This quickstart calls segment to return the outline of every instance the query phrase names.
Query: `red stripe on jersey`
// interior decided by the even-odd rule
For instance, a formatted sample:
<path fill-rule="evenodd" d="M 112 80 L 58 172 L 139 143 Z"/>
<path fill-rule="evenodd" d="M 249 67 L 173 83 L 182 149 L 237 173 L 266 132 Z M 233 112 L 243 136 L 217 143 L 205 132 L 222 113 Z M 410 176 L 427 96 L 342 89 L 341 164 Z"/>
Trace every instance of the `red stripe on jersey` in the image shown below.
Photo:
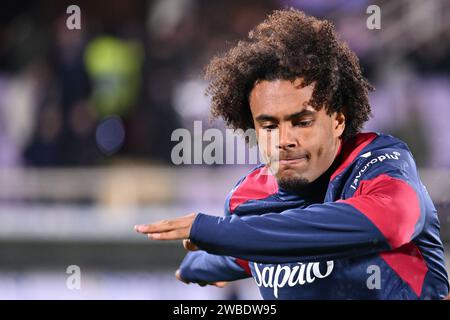
<path fill-rule="evenodd" d="M 393 249 L 410 242 L 420 215 L 420 207 L 419 200 L 415 191 L 409 184 L 404 181 L 385 174 L 382 174 L 373 179 L 361 181 L 353 197 L 348 199 L 338 201 L 350 204 L 362 213 L 378 228 Z"/>
<path fill-rule="evenodd" d="M 251 272 L 249 265 L 249 262 L 245 260 L 237 258 L 236 259 L 236 263 L 243 268 L 245 272 L 251 276 L 252 275 Z"/>
<path fill-rule="evenodd" d="M 337 175 L 343 172 L 364 148 L 375 139 L 375 138 L 379 136 L 375 133 L 369 132 L 371 133 L 361 133 L 357 134 L 354 138 L 348 141 L 344 142 L 340 149 L 338 154 L 339 160 L 342 162 L 333 174 L 330 179 L 330 181 L 334 179 Z"/>
<path fill-rule="evenodd" d="M 381 253 L 380 255 L 391 268 L 399 275 L 401 279 L 407 283 L 418 296 L 420 296 L 428 268 L 426 263 L 419 249 L 415 245 L 415 244 L 411 242 L 391 251 Z"/>
<path fill-rule="evenodd" d="M 249 200 L 254 200 L 263 199 L 278 192 L 278 185 L 275 177 L 271 174 L 266 166 L 264 166 L 250 173 L 241 183 L 233 193 L 230 199 L 229 204 L 231 213 L 240 205 L 245 202 Z"/>

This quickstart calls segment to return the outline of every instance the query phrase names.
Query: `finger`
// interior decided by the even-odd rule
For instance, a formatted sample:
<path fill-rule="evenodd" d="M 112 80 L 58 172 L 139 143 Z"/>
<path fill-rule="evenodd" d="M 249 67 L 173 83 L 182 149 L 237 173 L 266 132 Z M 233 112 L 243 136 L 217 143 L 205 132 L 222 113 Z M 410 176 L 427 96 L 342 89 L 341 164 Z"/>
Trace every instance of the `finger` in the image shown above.
<path fill-rule="evenodd" d="M 164 220 L 150 224 L 136 225 L 134 229 L 138 232 L 146 234 L 147 233 L 159 233 L 168 231 L 173 230 L 177 228 L 177 223 L 173 220 Z"/>
<path fill-rule="evenodd" d="M 217 287 L 222 288 L 224 287 L 229 283 L 225 281 L 221 281 L 219 282 L 215 282 L 211 284 Z"/>
<path fill-rule="evenodd" d="M 183 242 L 183 246 L 186 250 L 191 251 L 196 251 L 200 249 L 189 239 L 184 239 Z"/>
<path fill-rule="evenodd" d="M 174 219 L 168 220 L 163 220 L 153 223 L 149 224 L 137 225 L 134 227 L 135 231 L 142 233 L 159 233 L 173 230 L 181 228 L 189 227 L 192 223 L 193 218 L 196 217 L 194 213 L 188 215 Z"/>
<path fill-rule="evenodd" d="M 181 273 L 179 269 L 177 269 L 175 273 L 175 275 L 176 279 L 186 284 L 190 284 L 190 282 L 185 280 L 181 277 Z"/>
<path fill-rule="evenodd" d="M 186 238 L 189 236 L 188 231 L 187 229 L 176 229 L 178 230 L 167 231 L 169 232 L 155 233 L 150 233 L 149 232 L 148 237 L 153 240 L 181 240 Z"/>

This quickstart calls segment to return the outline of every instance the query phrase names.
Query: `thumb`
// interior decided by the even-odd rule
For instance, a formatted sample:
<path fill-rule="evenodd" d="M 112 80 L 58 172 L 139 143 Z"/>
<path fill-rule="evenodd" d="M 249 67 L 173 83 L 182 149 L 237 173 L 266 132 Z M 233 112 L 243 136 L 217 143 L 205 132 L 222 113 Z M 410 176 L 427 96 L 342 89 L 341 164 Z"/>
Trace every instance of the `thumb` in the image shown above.
<path fill-rule="evenodd" d="M 225 287 L 228 283 L 227 281 L 220 281 L 212 283 L 214 286 L 221 288 Z"/>
<path fill-rule="evenodd" d="M 183 247 L 188 251 L 196 251 L 200 249 L 193 243 L 193 241 L 192 243 L 190 239 L 184 239 L 183 242 Z"/>
<path fill-rule="evenodd" d="M 181 277 L 181 273 L 179 269 L 177 269 L 175 273 L 175 275 L 176 279 L 186 284 L 189 284 L 190 282 L 185 280 Z"/>

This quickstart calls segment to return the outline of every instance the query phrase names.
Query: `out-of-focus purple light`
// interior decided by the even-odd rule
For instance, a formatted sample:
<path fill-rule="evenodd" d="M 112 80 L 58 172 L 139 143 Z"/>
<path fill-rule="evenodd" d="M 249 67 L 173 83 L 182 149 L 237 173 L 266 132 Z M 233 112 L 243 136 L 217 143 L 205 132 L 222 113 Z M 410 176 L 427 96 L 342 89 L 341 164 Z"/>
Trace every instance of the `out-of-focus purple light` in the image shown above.
<path fill-rule="evenodd" d="M 103 153 L 107 155 L 111 155 L 117 152 L 122 146 L 124 142 L 125 138 L 125 131 L 124 126 L 122 121 L 119 117 L 115 116 L 111 116 L 104 119 L 97 125 L 96 132 L 96 142 L 98 147 Z"/>

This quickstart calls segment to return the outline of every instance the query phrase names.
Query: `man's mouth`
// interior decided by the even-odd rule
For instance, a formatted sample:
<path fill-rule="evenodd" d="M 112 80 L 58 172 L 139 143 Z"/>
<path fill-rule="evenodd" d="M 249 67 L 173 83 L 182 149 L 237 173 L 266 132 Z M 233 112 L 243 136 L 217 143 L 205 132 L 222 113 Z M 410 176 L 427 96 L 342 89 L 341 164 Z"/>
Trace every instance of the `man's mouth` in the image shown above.
<path fill-rule="evenodd" d="M 279 162 L 280 165 L 292 165 L 307 161 L 307 157 L 306 156 L 302 156 L 304 157 L 292 158 L 280 159 Z"/>
<path fill-rule="evenodd" d="M 276 160 L 275 160 L 272 162 L 279 163 L 279 165 L 294 165 L 302 162 L 306 162 L 308 160 L 308 156 L 306 155 L 301 155 L 297 156 L 280 156 L 280 158 Z"/>

